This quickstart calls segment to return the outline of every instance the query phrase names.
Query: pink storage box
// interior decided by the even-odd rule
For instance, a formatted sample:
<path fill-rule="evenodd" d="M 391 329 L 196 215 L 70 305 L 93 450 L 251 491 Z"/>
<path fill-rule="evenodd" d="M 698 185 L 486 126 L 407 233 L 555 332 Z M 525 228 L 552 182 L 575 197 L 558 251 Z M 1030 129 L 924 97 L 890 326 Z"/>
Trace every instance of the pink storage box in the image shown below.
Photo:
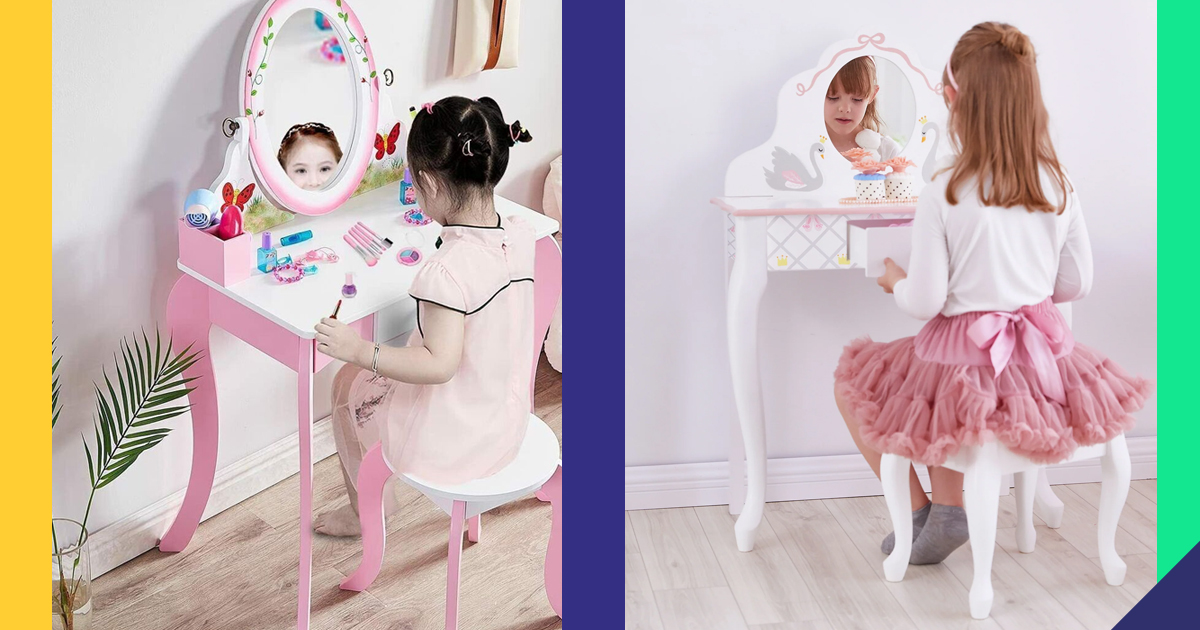
<path fill-rule="evenodd" d="M 191 227 L 181 218 L 178 223 L 179 260 L 181 264 L 215 282 L 222 286 L 227 287 L 249 278 L 255 270 L 255 248 L 252 235 L 247 232 L 227 241 L 223 241 L 215 235 L 216 227 L 202 230 Z"/>

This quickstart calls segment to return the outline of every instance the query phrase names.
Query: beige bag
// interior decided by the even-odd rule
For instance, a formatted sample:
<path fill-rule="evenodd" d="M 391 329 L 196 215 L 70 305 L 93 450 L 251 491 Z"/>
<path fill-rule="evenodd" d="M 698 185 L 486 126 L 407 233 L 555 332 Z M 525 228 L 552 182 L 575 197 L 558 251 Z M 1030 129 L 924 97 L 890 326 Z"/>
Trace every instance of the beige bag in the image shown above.
<path fill-rule="evenodd" d="M 454 76 L 460 78 L 485 70 L 516 67 L 519 24 L 520 0 L 458 0 L 455 36 Z"/>

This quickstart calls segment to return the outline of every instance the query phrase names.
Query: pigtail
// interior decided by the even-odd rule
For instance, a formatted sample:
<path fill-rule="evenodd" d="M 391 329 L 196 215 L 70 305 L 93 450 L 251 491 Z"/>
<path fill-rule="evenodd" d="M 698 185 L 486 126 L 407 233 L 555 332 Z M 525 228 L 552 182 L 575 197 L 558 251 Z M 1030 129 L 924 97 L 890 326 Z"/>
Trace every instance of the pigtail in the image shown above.
<path fill-rule="evenodd" d="M 532 137 L 528 130 L 521 126 L 520 121 L 515 121 L 509 125 L 509 146 L 515 146 L 517 142 L 526 143 L 532 141 Z"/>

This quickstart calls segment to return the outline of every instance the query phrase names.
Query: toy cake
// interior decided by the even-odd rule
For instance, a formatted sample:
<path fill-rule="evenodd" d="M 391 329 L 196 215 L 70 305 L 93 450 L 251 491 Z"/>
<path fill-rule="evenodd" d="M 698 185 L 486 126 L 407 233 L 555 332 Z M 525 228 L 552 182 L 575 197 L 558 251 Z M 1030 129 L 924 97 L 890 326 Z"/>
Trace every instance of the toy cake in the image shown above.
<path fill-rule="evenodd" d="M 913 161 L 903 157 L 897 157 L 885 162 L 893 170 L 885 176 L 884 183 L 886 198 L 890 200 L 907 200 L 914 197 L 915 178 L 912 172 L 907 172 L 906 169 L 916 165 Z"/>

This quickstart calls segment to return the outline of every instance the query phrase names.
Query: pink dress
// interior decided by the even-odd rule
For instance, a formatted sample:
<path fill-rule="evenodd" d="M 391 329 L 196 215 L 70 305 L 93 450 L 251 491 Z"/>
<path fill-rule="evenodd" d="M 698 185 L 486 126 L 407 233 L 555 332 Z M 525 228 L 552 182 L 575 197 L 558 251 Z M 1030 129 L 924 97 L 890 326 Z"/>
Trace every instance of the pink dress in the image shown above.
<path fill-rule="evenodd" d="M 445 384 L 418 385 L 396 382 L 361 370 L 351 386 L 349 400 L 359 429 L 378 429 L 385 457 L 393 470 L 433 483 L 456 484 L 492 475 L 514 460 L 524 437 L 530 411 L 531 349 L 533 345 L 533 287 L 535 236 L 530 226 L 518 218 L 503 218 L 496 227 L 445 226 L 441 235 L 442 244 L 419 271 L 409 293 L 418 302 L 417 325 L 406 345 L 422 345 L 421 318 L 433 304 L 465 314 L 463 354 L 457 373 Z"/>
<path fill-rule="evenodd" d="M 1133 376 L 1097 351 L 1075 342 L 1063 317 L 1049 298 L 1042 303 L 1012 312 L 973 312 L 949 317 L 938 315 L 915 336 L 884 343 L 861 338 L 846 347 L 835 371 L 835 388 L 860 423 L 860 438 L 874 450 L 901 455 L 922 464 L 940 465 L 961 447 L 993 439 L 1038 463 L 1053 463 L 1067 458 L 1077 447 L 1106 442 L 1136 424 L 1130 413 L 1141 409 L 1152 387 L 1148 380 Z"/>

